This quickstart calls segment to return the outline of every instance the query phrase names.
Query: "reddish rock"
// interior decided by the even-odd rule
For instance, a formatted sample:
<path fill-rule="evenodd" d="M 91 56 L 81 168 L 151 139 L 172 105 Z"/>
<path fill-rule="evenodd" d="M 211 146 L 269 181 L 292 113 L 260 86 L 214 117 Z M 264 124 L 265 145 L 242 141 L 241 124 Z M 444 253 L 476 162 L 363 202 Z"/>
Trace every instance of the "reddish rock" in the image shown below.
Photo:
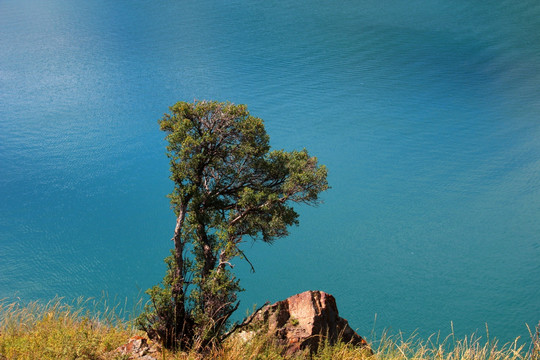
<path fill-rule="evenodd" d="M 326 340 L 332 345 L 339 339 L 344 342 L 369 349 L 368 343 L 350 327 L 347 320 L 340 317 L 338 311 L 335 298 L 331 295 L 321 291 L 306 291 L 274 304 L 263 307 L 253 320 L 253 328 L 268 328 L 268 335 L 274 338 L 287 349 L 287 353 L 291 353 L 308 348 L 310 352 L 316 352 L 320 342 Z M 244 338 L 249 337 L 248 333 L 244 334 Z"/>
<path fill-rule="evenodd" d="M 150 346 L 147 339 L 143 337 L 137 335 L 130 338 L 127 343 L 119 347 L 111 353 L 111 355 L 118 354 L 125 355 L 129 356 L 129 359 L 138 360 L 156 360 L 159 355 L 157 350 L 155 346 Z"/>

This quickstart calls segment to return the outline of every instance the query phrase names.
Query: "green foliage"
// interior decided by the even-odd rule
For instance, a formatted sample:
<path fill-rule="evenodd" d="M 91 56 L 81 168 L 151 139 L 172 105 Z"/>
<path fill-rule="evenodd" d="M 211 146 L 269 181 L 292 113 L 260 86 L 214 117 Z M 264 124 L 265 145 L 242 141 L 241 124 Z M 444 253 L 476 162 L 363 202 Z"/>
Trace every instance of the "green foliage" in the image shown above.
<path fill-rule="evenodd" d="M 262 120 L 250 115 L 245 105 L 202 101 L 193 103 L 179 102 L 170 108 L 170 112 L 159 121 L 160 129 L 166 132 L 167 154 L 170 160 L 171 178 L 176 186 L 169 196 L 177 219 L 173 240 L 175 247 L 169 260 L 167 273 L 161 285 L 148 290 L 152 302 L 139 320 L 140 327 L 170 348 L 206 347 L 212 343 L 219 343 L 229 318 L 238 306 L 236 294 L 242 290 L 232 271 L 232 260 L 239 257 L 247 260 L 240 246 L 245 237 L 270 242 L 287 235 L 289 226 L 298 224 L 298 214 L 292 206 L 295 202 L 313 205 L 319 204 L 319 194 L 328 188 L 326 167 L 318 165 L 316 157 L 310 157 L 306 150 L 288 152 L 281 150 L 270 150 L 269 139 Z"/>

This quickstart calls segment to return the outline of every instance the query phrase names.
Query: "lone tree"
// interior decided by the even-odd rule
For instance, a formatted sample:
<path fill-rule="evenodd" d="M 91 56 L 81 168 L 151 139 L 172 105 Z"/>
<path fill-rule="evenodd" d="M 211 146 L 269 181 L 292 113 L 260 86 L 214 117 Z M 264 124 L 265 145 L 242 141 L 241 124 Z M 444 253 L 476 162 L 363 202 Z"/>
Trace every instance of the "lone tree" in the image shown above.
<path fill-rule="evenodd" d="M 174 249 L 166 260 L 168 269 L 162 283 L 148 290 L 151 301 L 138 320 L 139 325 L 151 338 L 160 342 L 166 347 L 175 349 L 202 348 L 221 341 L 231 314 L 238 308 L 237 293 L 242 290 L 232 271 L 232 260 L 238 257 L 248 261 L 240 247 L 245 237 L 269 243 L 288 234 L 287 226 L 298 224 L 298 214 L 292 207 L 292 203 L 318 204 L 320 193 L 328 188 L 326 167 L 317 165 L 317 158 L 309 156 L 307 150 L 287 152 L 282 150 L 270 151 L 269 139 L 261 119 L 251 116 L 245 105 L 203 101 L 191 103 L 178 102 L 159 120 L 160 128 L 167 133 L 167 154 L 170 159 L 171 178 L 176 186 L 169 196 L 177 218 L 173 237 Z"/>

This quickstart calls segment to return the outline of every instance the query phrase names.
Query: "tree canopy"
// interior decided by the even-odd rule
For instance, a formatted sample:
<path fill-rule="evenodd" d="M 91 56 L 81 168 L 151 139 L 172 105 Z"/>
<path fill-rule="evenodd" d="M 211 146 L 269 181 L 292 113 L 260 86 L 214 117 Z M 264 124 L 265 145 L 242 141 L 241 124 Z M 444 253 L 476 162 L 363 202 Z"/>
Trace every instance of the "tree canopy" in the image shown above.
<path fill-rule="evenodd" d="M 212 101 L 197 101 L 193 103 L 177 102 L 159 121 L 160 128 L 167 134 L 167 155 L 170 160 L 171 178 L 175 186 L 169 197 L 177 219 L 173 237 L 174 245 L 172 256 L 167 259 L 168 271 L 162 283 L 149 290 L 151 304 L 139 319 L 140 325 L 151 337 L 160 341 L 168 347 L 181 347 L 205 346 L 214 341 L 218 341 L 225 330 L 229 318 L 238 306 L 236 294 L 242 290 L 232 270 L 234 258 L 245 258 L 241 245 L 245 238 L 270 242 L 287 235 L 289 226 L 298 224 L 298 214 L 293 207 L 294 202 L 315 205 L 319 203 L 319 194 L 328 188 L 326 167 L 318 165 L 317 159 L 304 150 L 297 151 L 271 150 L 263 121 L 249 114 L 246 106 Z"/>

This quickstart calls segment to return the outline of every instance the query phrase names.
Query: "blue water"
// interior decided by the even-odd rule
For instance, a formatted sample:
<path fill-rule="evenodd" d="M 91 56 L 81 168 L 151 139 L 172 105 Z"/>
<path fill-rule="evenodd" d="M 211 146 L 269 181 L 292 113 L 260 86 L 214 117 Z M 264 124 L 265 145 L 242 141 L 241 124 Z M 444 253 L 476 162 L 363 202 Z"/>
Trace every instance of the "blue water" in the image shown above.
<path fill-rule="evenodd" d="M 236 268 L 246 292 L 242 294 L 242 313 L 256 303 L 278 300 L 308 289 L 320 289 L 335 294 L 341 314 L 362 334 L 369 334 L 373 327 L 430 334 L 439 330 L 449 334 L 451 321 L 457 334 L 483 333 L 487 322 L 491 335 L 506 341 L 527 334 L 526 323 L 533 326 L 540 320 L 540 7 L 539 1 L 331 1 L 323 2 L 290 1 L 280 4 L 264 1 L 161 1 L 1 0 L 0 5 L 0 298 L 46 301 L 58 294 L 68 299 L 80 296 L 134 299 L 161 279 L 175 221 L 165 195 L 171 190 L 164 142 L 156 121 L 176 100 L 211 99 L 247 104 L 252 113 L 264 119 L 274 148 L 306 148 L 328 167 L 331 189 L 324 196 L 325 203 L 317 208 L 301 208 L 301 225 L 272 246 L 247 242 L 245 251 L 258 272 L 252 275 L 242 262 Z"/>

